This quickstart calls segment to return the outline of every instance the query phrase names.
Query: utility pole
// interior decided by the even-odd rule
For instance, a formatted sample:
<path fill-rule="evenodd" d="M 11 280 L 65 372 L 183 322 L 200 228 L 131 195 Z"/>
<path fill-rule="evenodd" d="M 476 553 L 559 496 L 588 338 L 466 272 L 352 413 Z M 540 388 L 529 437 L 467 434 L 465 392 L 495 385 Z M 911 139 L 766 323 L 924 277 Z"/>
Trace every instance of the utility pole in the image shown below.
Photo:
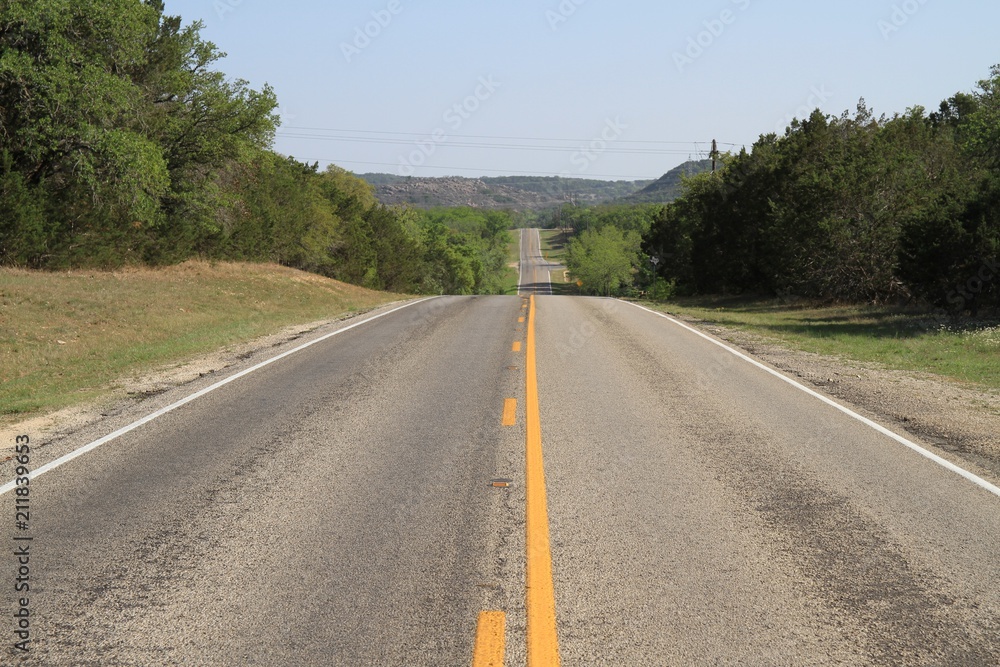
<path fill-rule="evenodd" d="M 718 156 L 717 142 L 714 138 L 712 141 L 711 157 L 712 161 L 712 173 L 714 174 L 716 171 L 717 156 Z"/>

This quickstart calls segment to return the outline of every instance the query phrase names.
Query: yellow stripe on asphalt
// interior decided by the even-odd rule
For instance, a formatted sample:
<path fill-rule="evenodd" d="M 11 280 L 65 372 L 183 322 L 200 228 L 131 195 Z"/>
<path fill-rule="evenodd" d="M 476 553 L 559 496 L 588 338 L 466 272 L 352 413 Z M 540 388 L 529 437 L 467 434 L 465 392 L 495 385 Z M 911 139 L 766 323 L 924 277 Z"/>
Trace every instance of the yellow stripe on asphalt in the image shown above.
<path fill-rule="evenodd" d="M 526 571 L 527 667 L 556 667 L 560 664 L 556 624 L 554 590 L 542 448 L 536 365 L 535 321 L 536 313 L 535 298 L 533 294 L 530 298 L 526 353 L 526 548 L 527 554 Z"/>
<path fill-rule="evenodd" d="M 513 343 L 512 350 L 514 352 L 520 352 L 521 350 L 521 345 L 522 345 L 520 341 Z"/>
<path fill-rule="evenodd" d="M 473 667 L 503 667 L 505 648 L 505 613 L 496 611 L 485 611 L 480 613 L 478 620 L 473 661 Z"/>
<path fill-rule="evenodd" d="M 525 318 L 523 317 L 519 317 L 518 321 L 519 323 L 523 323 L 525 322 Z"/>
<path fill-rule="evenodd" d="M 503 426 L 513 426 L 516 422 L 516 408 L 517 402 L 515 398 L 505 398 L 502 419 Z"/>

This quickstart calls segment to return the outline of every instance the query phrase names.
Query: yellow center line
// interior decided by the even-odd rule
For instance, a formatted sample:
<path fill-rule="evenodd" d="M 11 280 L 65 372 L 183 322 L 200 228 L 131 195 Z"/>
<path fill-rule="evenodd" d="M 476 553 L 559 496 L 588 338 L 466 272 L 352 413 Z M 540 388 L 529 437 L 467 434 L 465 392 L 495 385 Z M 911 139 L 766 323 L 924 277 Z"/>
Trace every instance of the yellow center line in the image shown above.
<path fill-rule="evenodd" d="M 517 400 L 514 398 L 506 398 L 504 404 L 502 418 L 502 426 L 513 426 L 516 422 L 516 412 Z"/>
<path fill-rule="evenodd" d="M 473 667 L 503 667 L 505 648 L 505 613 L 496 611 L 485 611 L 480 613 L 478 620 L 473 661 Z"/>
<path fill-rule="evenodd" d="M 533 294 L 530 298 L 529 317 L 527 331 L 526 362 L 526 547 L 527 554 L 526 569 L 527 654 L 527 667 L 557 667 L 560 663 L 556 625 L 554 589 L 543 460 L 536 366 L 535 326 L 536 306 Z"/>
<path fill-rule="evenodd" d="M 525 317 L 519 317 L 518 322 L 520 323 L 524 323 L 525 321 Z"/>
<path fill-rule="evenodd" d="M 521 345 L 522 345 L 520 341 L 518 341 L 513 343 L 512 347 L 512 351 L 515 352 L 520 352 L 521 350 Z"/>

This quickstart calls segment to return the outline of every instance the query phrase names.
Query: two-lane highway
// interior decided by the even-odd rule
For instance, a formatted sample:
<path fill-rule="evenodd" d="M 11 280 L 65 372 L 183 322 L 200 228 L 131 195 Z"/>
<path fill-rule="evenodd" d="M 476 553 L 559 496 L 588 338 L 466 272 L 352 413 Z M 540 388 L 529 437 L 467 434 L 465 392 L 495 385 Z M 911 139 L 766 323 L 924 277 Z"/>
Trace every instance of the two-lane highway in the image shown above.
<path fill-rule="evenodd" d="M 83 665 L 472 665 L 478 633 L 481 665 L 491 664 L 502 638 L 508 665 L 563 665 L 1000 665 L 1000 496 L 951 470 L 672 320 L 617 300 L 550 296 L 536 230 L 522 232 L 522 297 L 442 297 L 408 305 L 322 339 L 337 328 L 312 333 L 313 344 L 192 400 L 31 481 L 31 653 L 15 650 L 15 561 L 0 572 L 6 643 L 0 653 L 2 664 Z M 90 430 L 32 449 L 32 468 L 222 379 L 208 377 Z M 4 494 L 0 540 L 14 551 L 14 493 Z M 0 468 L 12 480 L 13 461 Z"/>
<path fill-rule="evenodd" d="M 541 247 L 540 230 L 536 229 L 521 229 L 519 233 L 520 242 L 519 287 L 519 295 L 552 295 L 551 272 L 566 268 L 552 262 L 545 257 Z"/>

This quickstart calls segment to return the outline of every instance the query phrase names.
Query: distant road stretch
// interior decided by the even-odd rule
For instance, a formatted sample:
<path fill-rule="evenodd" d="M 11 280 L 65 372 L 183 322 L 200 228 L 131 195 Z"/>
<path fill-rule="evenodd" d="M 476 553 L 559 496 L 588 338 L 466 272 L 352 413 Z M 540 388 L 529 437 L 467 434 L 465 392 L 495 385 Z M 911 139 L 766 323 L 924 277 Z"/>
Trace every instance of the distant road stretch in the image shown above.
<path fill-rule="evenodd" d="M 519 295 L 526 295 L 534 294 L 541 295 L 549 295 L 553 293 L 551 282 L 551 272 L 564 268 L 545 259 L 541 250 L 540 229 L 521 229 L 520 234 L 520 278 Z"/>

